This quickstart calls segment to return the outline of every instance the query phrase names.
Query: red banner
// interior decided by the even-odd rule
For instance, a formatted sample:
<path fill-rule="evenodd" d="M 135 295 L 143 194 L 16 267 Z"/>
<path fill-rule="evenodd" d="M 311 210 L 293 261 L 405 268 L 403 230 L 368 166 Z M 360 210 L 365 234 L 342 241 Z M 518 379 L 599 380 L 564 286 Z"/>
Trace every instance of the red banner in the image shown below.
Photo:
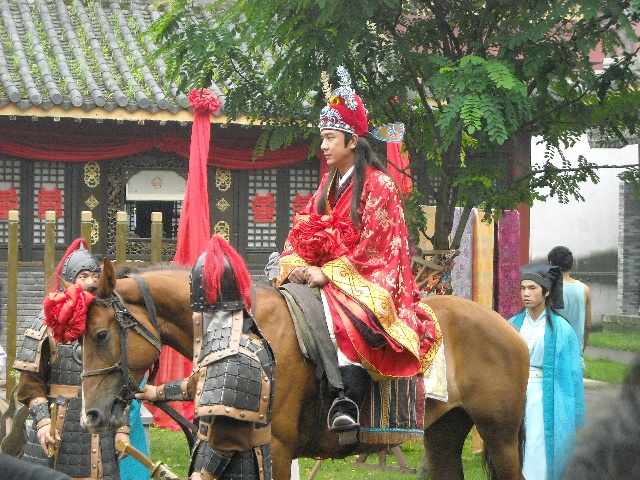
<path fill-rule="evenodd" d="M 38 192 L 37 206 L 38 210 L 37 217 L 44 220 L 47 211 L 55 211 L 56 218 L 61 218 L 63 213 L 63 204 L 62 193 L 56 186 L 53 190 L 48 190 L 43 187 Z"/>
<path fill-rule="evenodd" d="M 10 210 L 19 210 L 19 201 L 18 194 L 12 185 L 9 189 L 5 190 L 0 190 L 0 219 L 8 219 L 8 214 Z"/>

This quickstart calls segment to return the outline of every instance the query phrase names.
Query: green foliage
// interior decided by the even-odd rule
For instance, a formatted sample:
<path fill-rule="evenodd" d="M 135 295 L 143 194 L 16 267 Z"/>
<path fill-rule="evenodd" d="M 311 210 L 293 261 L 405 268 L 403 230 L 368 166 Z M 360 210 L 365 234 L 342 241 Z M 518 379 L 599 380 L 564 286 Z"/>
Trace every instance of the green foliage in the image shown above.
<path fill-rule="evenodd" d="M 493 216 L 516 205 L 555 196 L 563 202 L 582 199 L 578 186 L 585 181 L 597 181 L 597 166 L 582 158 L 573 166 L 567 160 L 558 168 L 549 161 L 533 166 L 520 164 L 513 150 L 525 147 L 531 135 L 540 134 L 555 152 L 574 143 L 581 135 L 594 130 L 606 137 L 623 138 L 626 132 L 636 133 L 640 120 L 640 91 L 633 67 L 634 52 L 625 51 L 625 40 L 638 41 L 633 27 L 639 17 L 637 0 L 599 0 L 480 2 L 441 0 L 426 3 L 359 0 L 344 2 L 336 0 L 240 0 L 233 2 L 219 0 L 196 8 L 191 0 L 174 0 L 153 24 L 149 32 L 162 47 L 155 53 L 167 61 L 167 74 L 185 90 L 215 84 L 224 86 L 225 112 L 230 122 L 241 117 L 265 127 L 265 134 L 254 155 L 286 145 L 299 138 L 316 138 L 317 118 L 325 102 L 320 80 L 321 71 L 329 72 L 335 87 L 335 71 L 340 64 L 349 70 L 355 88 L 367 106 L 371 126 L 385 122 L 403 122 L 406 128 L 405 145 L 422 199 L 433 199 L 439 211 L 434 239 L 437 248 L 447 248 L 455 206 L 482 206 Z M 603 72 L 596 72 L 588 54 L 598 46 L 617 59 Z M 621 179 L 639 181 L 637 166 L 622 173 Z"/>

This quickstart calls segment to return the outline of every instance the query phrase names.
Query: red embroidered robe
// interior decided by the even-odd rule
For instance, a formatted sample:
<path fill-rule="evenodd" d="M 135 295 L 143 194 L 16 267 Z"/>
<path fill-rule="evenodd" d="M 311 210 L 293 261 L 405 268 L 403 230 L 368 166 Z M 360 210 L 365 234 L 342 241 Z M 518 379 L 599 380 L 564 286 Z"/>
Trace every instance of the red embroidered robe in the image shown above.
<path fill-rule="evenodd" d="M 441 341 L 441 332 L 433 320 L 431 309 L 423 303 L 411 270 L 407 233 L 402 205 L 397 188 L 390 176 L 368 165 L 358 212 L 361 218 L 360 227 L 355 227 L 349 215 L 353 188 L 351 182 L 332 208 L 328 205 L 326 215 L 317 214 L 317 201 L 326 182 L 335 180 L 325 175 L 316 193 L 305 208 L 294 220 L 294 225 L 285 243 L 281 257 L 279 281 L 284 282 L 294 267 L 310 265 L 320 266 L 323 272 L 330 280 L 322 289 L 329 306 L 338 347 L 352 361 L 360 363 L 369 371 L 373 378 L 406 377 L 422 372 L 430 363 Z"/>

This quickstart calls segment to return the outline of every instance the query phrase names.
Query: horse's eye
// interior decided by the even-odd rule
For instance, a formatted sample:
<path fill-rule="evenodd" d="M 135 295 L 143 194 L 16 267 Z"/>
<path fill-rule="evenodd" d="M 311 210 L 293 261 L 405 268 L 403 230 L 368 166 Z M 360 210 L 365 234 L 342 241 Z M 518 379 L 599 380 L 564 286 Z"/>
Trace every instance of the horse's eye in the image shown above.
<path fill-rule="evenodd" d="M 107 332 L 108 331 L 104 330 L 99 332 L 96 334 L 96 341 L 99 343 L 101 343 L 105 341 L 107 337 Z"/>

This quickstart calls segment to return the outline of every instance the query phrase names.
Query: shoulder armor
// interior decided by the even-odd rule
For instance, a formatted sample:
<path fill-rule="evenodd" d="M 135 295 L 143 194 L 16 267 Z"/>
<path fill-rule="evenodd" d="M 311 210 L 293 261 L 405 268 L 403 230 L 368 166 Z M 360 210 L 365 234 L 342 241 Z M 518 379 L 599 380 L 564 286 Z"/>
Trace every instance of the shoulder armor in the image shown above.
<path fill-rule="evenodd" d="M 54 341 L 48 334 L 49 331 L 47 326 L 44 322 L 44 316 L 42 311 L 31 325 L 25 332 L 22 345 L 16 356 L 13 368 L 20 371 L 24 371 L 39 372 L 43 343 L 47 340 Z"/>

